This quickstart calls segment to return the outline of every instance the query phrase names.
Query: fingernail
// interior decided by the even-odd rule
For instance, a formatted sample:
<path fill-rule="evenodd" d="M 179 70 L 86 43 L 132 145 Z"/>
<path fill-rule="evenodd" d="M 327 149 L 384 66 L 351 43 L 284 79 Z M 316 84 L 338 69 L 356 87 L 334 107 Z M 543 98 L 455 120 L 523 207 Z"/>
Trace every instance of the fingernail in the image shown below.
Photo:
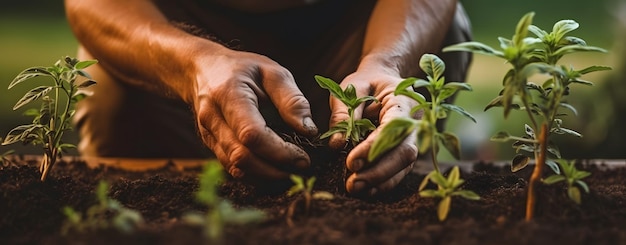
<path fill-rule="evenodd" d="M 367 182 L 366 181 L 358 180 L 354 182 L 353 186 L 353 190 L 356 192 L 360 192 L 364 190 L 367 186 Z"/>
<path fill-rule="evenodd" d="M 229 174 L 234 178 L 238 179 L 243 177 L 244 176 L 244 172 L 241 169 L 234 167 L 229 170 Z"/>
<path fill-rule="evenodd" d="M 303 120 L 303 125 L 305 129 L 306 130 L 312 135 L 317 134 L 317 130 L 318 130 L 316 126 L 311 117 L 305 117 Z"/>

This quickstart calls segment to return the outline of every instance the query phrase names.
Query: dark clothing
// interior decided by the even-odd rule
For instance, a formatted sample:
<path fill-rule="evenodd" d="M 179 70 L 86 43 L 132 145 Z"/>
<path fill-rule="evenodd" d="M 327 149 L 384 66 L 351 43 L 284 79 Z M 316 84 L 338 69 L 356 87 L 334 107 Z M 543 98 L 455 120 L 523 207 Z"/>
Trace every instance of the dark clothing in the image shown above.
<path fill-rule="evenodd" d="M 369 16 L 375 4 L 374 0 L 341 0 L 325 1 L 303 7 L 267 13 L 247 13 L 212 4 L 205 1 L 184 0 L 180 1 L 157 1 L 158 5 L 171 22 L 191 33 L 204 36 L 235 49 L 266 55 L 291 71 L 300 89 L 309 100 L 314 120 L 321 132 L 327 130 L 330 116 L 328 91 L 321 89 L 314 80 L 314 75 L 321 75 L 339 82 L 356 69 L 360 61 L 363 41 Z M 99 85 L 93 87 L 94 95 L 81 102 L 76 117 L 81 136 L 79 149 L 83 155 L 105 157 L 172 158 L 202 158 L 211 156 L 210 152 L 203 144 L 197 132 L 193 113 L 186 104 L 181 101 L 165 98 L 136 88 L 114 79 L 99 67 L 90 72 Z M 448 81 L 464 81 L 471 57 L 468 52 L 438 54 L 446 63 L 446 77 Z M 442 46 L 471 40 L 470 22 L 459 3 L 453 23 Z M 93 58 L 81 48 L 81 59 Z M 279 123 L 277 119 L 267 116 L 268 124 Z"/>

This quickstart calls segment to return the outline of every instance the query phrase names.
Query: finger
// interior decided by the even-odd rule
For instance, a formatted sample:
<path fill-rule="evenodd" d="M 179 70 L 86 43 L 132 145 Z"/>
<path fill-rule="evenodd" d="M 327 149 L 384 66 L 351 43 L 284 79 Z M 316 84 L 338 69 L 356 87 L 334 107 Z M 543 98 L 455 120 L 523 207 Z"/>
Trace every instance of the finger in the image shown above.
<path fill-rule="evenodd" d="M 227 128 L 223 128 L 213 132 L 219 132 L 218 136 L 214 134 L 209 130 L 200 123 L 199 130 L 203 140 L 215 154 L 218 159 L 223 165 L 225 170 L 232 176 L 239 179 L 287 179 L 289 174 L 263 162 L 262 160 L 256 157 L 241 144 L 236 140 L 232 131 Z M 212 120 L 211 125 L 227 125 L 219 114 L 214 113 L 210 120 Z M 232 149 L 228 151 L 224 150 L 226 148 Z M 224 139 L 220 141 L 216 139 Z"/>
<path fill-rule="evenodd" d="M 218 102 L 220 110 L 228 126 L 235 136 L 232 140 L 239 142 L 256 155 L 270 164 L 277 165 L 280 169 L 292 171 L 294 168 L 301 169 L 308 168 L 310 164 L 310 160 L 305 151 L 293 144 L 286 142 L 268 127 L 258 108 L 257 98 L 250 86 L 255 86 L 254 83 L 241 83 L 242 87 L 229 91 L 230 94 L 224 98 L 231 98 L 225 102 Z M 227 143 L 223 145 L 226 152 L 230 152 L 238 150 L 239 145 Z M 222 131 L 230 132 L 227 130 L 222 130 L 218 127 L 211 130 L 215 134 L 222 134 Z M 222 142 L 230 142 L 225 138 L 218 138 Z M 223 137 L 228 137 L 232 135 L 226 135 Z"/>
<path fill-rule="evenodd" d="M 264 89 L 273 103 L 275 105 L 284 121 L 298 132 L 307 136 L 313 136 L 317 135 L 318 131 L 317 127 L 313 121 L 309 102 L 298 88 L 292 75 L 289 71 L 283 68 L 284 69 L 264 70 L 262 75 L 261 82 Z"/>

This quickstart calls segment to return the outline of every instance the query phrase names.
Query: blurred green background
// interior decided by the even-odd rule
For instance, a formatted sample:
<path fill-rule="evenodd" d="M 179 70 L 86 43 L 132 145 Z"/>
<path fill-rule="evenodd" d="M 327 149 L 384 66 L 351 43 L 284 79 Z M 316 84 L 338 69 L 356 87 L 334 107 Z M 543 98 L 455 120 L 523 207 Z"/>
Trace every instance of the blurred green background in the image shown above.
<path fill-rule="evenodd" d="M 617 30 L 626 30 L 616 25 L 616 9 L 621 0 L 559 0 L 541 1 L 537 0 L 517 1 L 487 0 L 462 1 L 471 19 L 474 33 L 474 40 L 497 47 L 497 36 L 510 38 L 520 17 L 530 11 L 536 12 L 534 24 L 544 29 L 550 29 L 555 22 L 562 19 L 575 19 L 582 26 L 572 34 L 586 40 L 588 44 L 609 49 L 609 54 L 587 54 L 571 56 L 566 62 L 578 68 L 594 65 L 614 66 L 614 71 L 598 73 L 583 78 L 597 83 L 595 87 L 573 87 L 569 101 L 582 111 L 580 116 L 566 118 L 564 126 L 577 130 L 585 135 L 581 140 L 570 136 L 562 136 L 564 157 L 603 158 L 625 158 L 626 154 L 621 151 L 604 152 L 593 149 L 608 142 L 606 137 L 623 131 L 612 128 L 616 123 L 614 102 L 608 101 L 602 86 L 624 72 L 618 68 L 624 53 L 615 53 L 625 41 Z M 30 122 L 30 118 L 21 115 L 22 111 L 13 111 L 12 106 L 25 93 L 28 86 L 21 86 L 10 91 L 5 88 L 19 72 L 31 66 L 51 65 L 62 56 L 75 54 L 77 43 L 64 17 L 63 0 L 33 1 L 5 1 L 0 11 L 0 134 L 2 138 L 12 127 Z M 501 79 L 508 66 L 499 59 L 476 55 L 467 81 L 474 86 L 474 91 L 461 93 L 456 102 L 472 113 L 478 120 L 477 124 L 453 115 L 449 123 L 449 129 L 461 137 L 465 159 L 509 159 L 514 153 L 508 143 L 493 143 L 488 140 L 496 131 L 505 130 L 515 134 L 522 133 L 524 118 L 514 115 L 505 122 L 502 118 L 502 111 L 497 108 L 484 113 L 482 109 L 501 89 Z M 12 145 L 0 147 L 0 153 L 10 149 L 16 149 L 22 153 L 29 153 L 36 149 Z M 69 141 L 76 142 L 77 134 L 72 134 Z M 611 88 L 623 91 L 623 85 Z M 591 108 L 591 113 L 583 112 L 587 108 Z M 623 10 L 621 16 L 626 15 Z"/>

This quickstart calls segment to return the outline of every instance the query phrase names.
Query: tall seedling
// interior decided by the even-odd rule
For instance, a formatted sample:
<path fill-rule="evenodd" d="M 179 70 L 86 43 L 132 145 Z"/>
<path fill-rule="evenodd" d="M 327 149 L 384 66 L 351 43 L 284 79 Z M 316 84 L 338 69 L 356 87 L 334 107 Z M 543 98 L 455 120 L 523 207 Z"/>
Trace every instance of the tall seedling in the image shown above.
<path fill-rule="evenodd" d="M 535 184 L 540 181 L 543 167 L 547 164 L 556 174 L 560 172 L 558 165 L 551 158 L 562 158 L 558 149 L 549 139 L 554 134 L 566 134 L 582 137 L 579 133 L 573 130 L 563 127 L 563 117 L 569 113 L 576 114 L 576 109 L 571 105 L 565 102 L 565 96 L 569 94 L 569 85 L 573 84 L 592 85 L 591 82 L 580 79 L 582 75 L 597 71 L 610 70 L 607 66 L 592 66 L 578 70 L 557 63 L 564 55 L 580 52 L 607 52 L 603 49 L 587 45 L 583 39 L 566 35 L 579 27 L 578 23 L 572 20 L 562 20 L 555 23 L 550 33 L 531 24 L 535 13 L 531 12 L 522 17 L 517 25 L 514 36 L 510 39 L 499 37 L 501 51 L 478 42 L 466 42 L 446 47 L 443 51 L 468 51 L 498 57 L 507 61 L 513 67 L 504 75 L 502 92 L 486 106 L 485 110 L 495 107 L 503 107 L 505 119 L 512 110 L 524 111 L 531 123 L 523 125 L 525 134 L 520 137 L 511 135 L 506 132 L 498 132 L 491 140 L 504 142 L 513 141 L 513 146 L 518 152 L 522 151 L 534 154 L 535 166 L 529 182 L 526 210 L 526 220 L 531 220 L 533 216 L 535 203 Z M 511 167 L 512 171 L 517 171 L 523 168 L 528 164 L 530 157 L 519 153 L 513 160 Z M 544 80 L 540 85 L 530 81 L 531 76 L 541 74 Z M 529 36 L 529 32 L 535 35 L 536 37 Z"/>
<path fill-rule="evenodd" d="M 450 209 L 452 196 L 459 196 L 471 200 L 479 200 L 480 198 L 475 192 L 459 189 L 464 180 L 460 178 L 460 170 L 455 166 L 446 179 L 440 171 L 437 157 L 441 143 L 456 159 L 460 159 L 460 142 L 457 136 L 450 132 L 445 131 L 441 132 L 437 126 L 438 120 L 447 118 L 448 114 L 452 111 L 456 112 L 476 122 L 474 118 L 461 107 L 447 103 L 445 101 L 457 92 L 462 90 L 471 91 L 471 86 L 465 83 L 455 82 L 446 83 L 444 75 L 445 64 L 438 56 L 431 54 L 424 54 L 420 60 L 420 67 L 427 76 L 427 80 L 413 78 L 409 78 L 399 83 L 394 92 L 395 96 L 402 95 L 411 98 L 419 103 L 410 111 L 414 113 L 423 109 L 423 117 L 419 120 L 408 118 L 396 118 L 386 124 L 374 142 L 368 154 L 368 161 L 372 162 L 399 144 L 407 137 L 414 132 L 416 132 L 420 155 L 431 150 L 432 163 L 434 168 L 423 180 L 419 188 L 420 196 L 441 198 L 438 207 L 438 217 L 441 221 L 445 220 Z M 420 88 L 426 88 L 430 95 L 431 100 L 427 102 L 426 97 L 415 91 Z M 429 190 L 425 188 L 429 181 L 437 184 L 437 190 Z"/>
<path fill-rule="evenodd" d="M 55 164 L 57 159 L 65 149 L 75 146 L 62 141 L 63 133 L 71 129 L 71 119 L 75 112 L 74 107 L 77 102 L 86 96 L 78 90 L 96 84 L 84 69 L 98 62 L 94 60 L 82 61 L 69 57 L 65 57 L 50 67 L 32 67 L 23 71 L 9 84 L 8 89 L 36 77 L 48 77 L 52 78 L 52 84 L 48 85 L 37 86 L 26 93 L 14 106 L 12 110 L 17 110 L 28 104 L 41 98 L 42 103 L 39 109 L 31 108 L 24 112 L 25 115 L 34 117 L 32 123 L 18 126 L 10 131 L 5 138 L 1 145 L 7 145 L 21 141 L 25 144 L 42 145 L 44 153 L 40 167 L 41 181 L 45 181 L 50 170 Z M 77 84 L 81 77 L 87 79 Z"/>

